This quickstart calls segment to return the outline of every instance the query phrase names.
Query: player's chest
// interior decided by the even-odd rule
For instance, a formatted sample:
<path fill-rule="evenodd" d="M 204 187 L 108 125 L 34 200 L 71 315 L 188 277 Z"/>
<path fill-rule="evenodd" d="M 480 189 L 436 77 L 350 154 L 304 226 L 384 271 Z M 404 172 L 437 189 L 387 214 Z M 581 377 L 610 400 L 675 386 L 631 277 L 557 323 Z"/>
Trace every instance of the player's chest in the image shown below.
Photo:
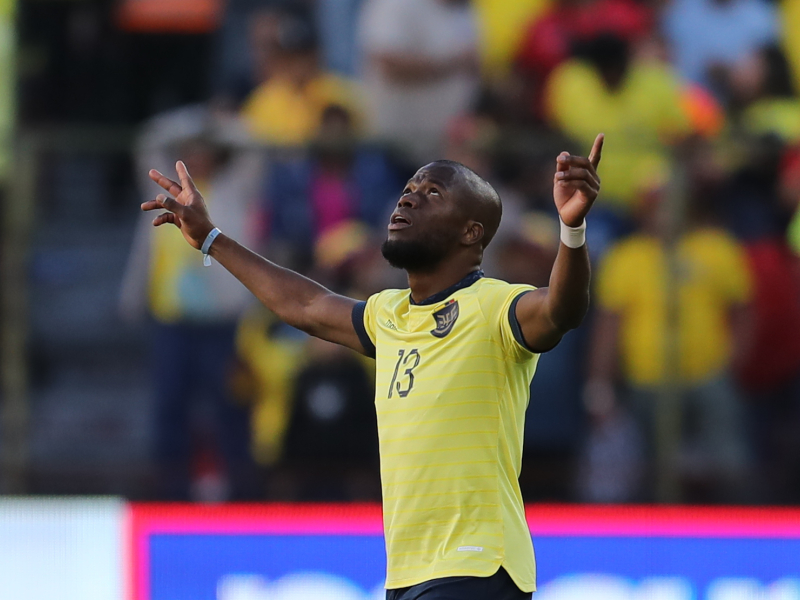
<path fill-rule="evenodd" d="M 471 297 L 450 299 L 436 304 L 422 306 L 405 303 L 398 306 L 385 306 L 376 312 L 376 345 L 384 347 L 413 344 L 424 347 L 446 349 L 463 342 L 479 333 L 484 320 L 478 302 Z"/>
<path fill-rule="evenodd" d="M 453 381 L 458 380 L 458 387 L 477 385 L 482 375 L 481 371 L 495 344 L 477 301 L 468 298 L 451 300 L 440 304 L 428 306 L 410 306 L 393 310 L 385 310 L 377 312 L 376 355 L 376 400 L 402 400 L 409 406 L 417 402 L 427 405 L 455 386 Z"/>

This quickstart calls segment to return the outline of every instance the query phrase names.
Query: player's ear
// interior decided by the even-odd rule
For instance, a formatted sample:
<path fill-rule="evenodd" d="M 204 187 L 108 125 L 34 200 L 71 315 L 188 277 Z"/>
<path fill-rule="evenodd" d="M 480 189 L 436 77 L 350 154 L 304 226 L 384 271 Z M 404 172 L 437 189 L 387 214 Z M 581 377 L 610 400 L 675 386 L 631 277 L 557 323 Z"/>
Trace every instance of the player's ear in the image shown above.
<path fill-rule="evenodd" d="M 484 227 L 480 222 L 474 221 L 468 221 L 462 240 L 464 244 L 470 246 L 481 242 L 484 236 Z"/>

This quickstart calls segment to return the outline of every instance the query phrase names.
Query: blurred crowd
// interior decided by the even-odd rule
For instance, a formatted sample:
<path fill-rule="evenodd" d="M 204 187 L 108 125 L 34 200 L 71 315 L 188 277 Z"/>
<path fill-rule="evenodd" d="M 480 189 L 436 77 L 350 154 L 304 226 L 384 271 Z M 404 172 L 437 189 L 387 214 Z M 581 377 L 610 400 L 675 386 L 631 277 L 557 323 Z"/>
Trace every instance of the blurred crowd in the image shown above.
<path fill-rule="evenodd" d="M 626 502 L 659 500 L 659 478 L 670 472 L 682 502 L 800 503 L 800 65 L 800 3 L 793 0 L 350 0 L 231 2 L 218 14 L 209 90 L 202 102 L 166 110 L 146 122 L 137 141 L 136 168 L 143 200 L 158 192 L 145 176 L 151 167 L 170 173 L 177 158 L 185 160 L 221 229 L 250 248 L 357 299 L 406 281 L 379 256 L 385 225 L 405 181 L 420 166 L 439 157 L 463 162 L 493 183 L 504 201 L 504 222 L 485 259 L 487 276 L 545 287 L 559 242 L 557 216 L 551 194 L 556 155 L 564 149 L 585 155 L 598 131 L 607 134 L 600 172 L 603 190 L 589 218 L 587 234 L 594 267 L 593 309 L 583 326 L 542 358 L 531 390 L 522 485 L 526 499 Z M 162 498 L 209 500 L 241 499 L 360 500 L 380 498 L 371 363 L 353 353 L 309 337 L 277 321 L 217 264 L 207 268 L 174 228 L 153 229 L 144 216 L 132 250 L 120 300 L 125 317 L 153 322 L 153 383 L 157 402 L 155 450 Z M 201 397 L 210 416 L 199 434 L 192 416 Z"/>

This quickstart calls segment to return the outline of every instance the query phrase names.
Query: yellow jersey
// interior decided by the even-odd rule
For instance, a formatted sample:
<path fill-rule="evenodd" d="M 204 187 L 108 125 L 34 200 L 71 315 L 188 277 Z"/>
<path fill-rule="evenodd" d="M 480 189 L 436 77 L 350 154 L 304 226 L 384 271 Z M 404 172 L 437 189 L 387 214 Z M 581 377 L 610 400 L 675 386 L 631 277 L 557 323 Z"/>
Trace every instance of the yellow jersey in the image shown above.
<path fill-rule="evenodd" d="M 246 99 L 241 110 L 241 114 L 249 126 L 251 135 L 258 141 L 268 144 L 292 146 L 305 144 L 311 141 L 320 126 L 323 114 L 326 108 L 332 105 L 342 106 L 357 123 L 360 112 L 357 101 L 358 94 L 355 84 L 343 78 L 324 73 L 315 77 L 301 88 L 290 81 L 275 77 L 257 87 Z"/>
<path fill-rule="evenodd" d="M 678 338 L 680 361 L 680 375 L 684 382 L 697 383 L 716 376 L 729 365 L 733 346 L 729 321 L 731 307 L 745 304 L 751 297 L 751 280 L 745 251 L 731 236 L 722 230 L 704 228 L 689 232 L 678 242 L 677 255 L 679 269 L 678 294 Z M 602 308 L 620 315 L 620 348 L 624 376 L 629 383 L 639 387 L 652 387 L 664 382 L 666 363 L 664 339 L 668 325 L 667 288 L 669 267 L 663 244 L 653 237 L 637 233 L 619 242 L 608 251 L 600 267 L 596 285 L 598 303 Z"/>
<path fill-rule="evenodd" d="M 487 278 L 478 270 L 454 286 L 415 305 L 408 290 L 386 290 L 355 306 L 352 321 L 366 350 L 376 357 L 376 406 L 379 432 L 384 525 L 387 554 L 387 589 L 403 588 L 434 579 L 453 576 L 490 577 L 502 566 L 522 591 L 535 591 L 535 568 L 533 548 L 518 481 L 521 465 L 525 412 L 538 355 L 527 348 L 514 312 L 518 298 L 535 288 Z"/>
<path fill-rule="evenodd" d="M 642 191 L 649 189 L 653 181 L 663 180 L 669 173 L 668 142 L 679 139 L 690 132 L 690 122 L 682 100 L 681 83 L 673 69 L 666 65 L 653 62 L 632 64 L 620 88 L 613 92 L 608 89 L 597 71 L 591 65 L 579 60 L 569 60 L 558 66 L 548 80 L 545 91 L 545 101 L 550 118 L 564 133 L 582 144 L 591 146 L 597 131 L 604 131 L 609 142 L 603 149 L 603 193 L 598 201 L 605 206 L 627 213 L 638 203 Z"/>

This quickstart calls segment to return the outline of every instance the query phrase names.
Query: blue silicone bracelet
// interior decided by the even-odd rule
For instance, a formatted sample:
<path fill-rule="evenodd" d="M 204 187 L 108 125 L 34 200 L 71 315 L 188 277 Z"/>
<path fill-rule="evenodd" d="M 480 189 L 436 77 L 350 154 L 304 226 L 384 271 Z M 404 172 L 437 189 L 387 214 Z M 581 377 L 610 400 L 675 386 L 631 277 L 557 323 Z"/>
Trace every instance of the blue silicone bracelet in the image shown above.
<path fill-rule="evenodd" d="M 201 248 L 201 251 L 204 256 L 204 266 L 211 266 L 211 260 L 209 254 L 210 248 L 212 244 L 218 235 L 222 233 L 219 228 L 216 227 L 210 231 L 205 240 Z"/>

